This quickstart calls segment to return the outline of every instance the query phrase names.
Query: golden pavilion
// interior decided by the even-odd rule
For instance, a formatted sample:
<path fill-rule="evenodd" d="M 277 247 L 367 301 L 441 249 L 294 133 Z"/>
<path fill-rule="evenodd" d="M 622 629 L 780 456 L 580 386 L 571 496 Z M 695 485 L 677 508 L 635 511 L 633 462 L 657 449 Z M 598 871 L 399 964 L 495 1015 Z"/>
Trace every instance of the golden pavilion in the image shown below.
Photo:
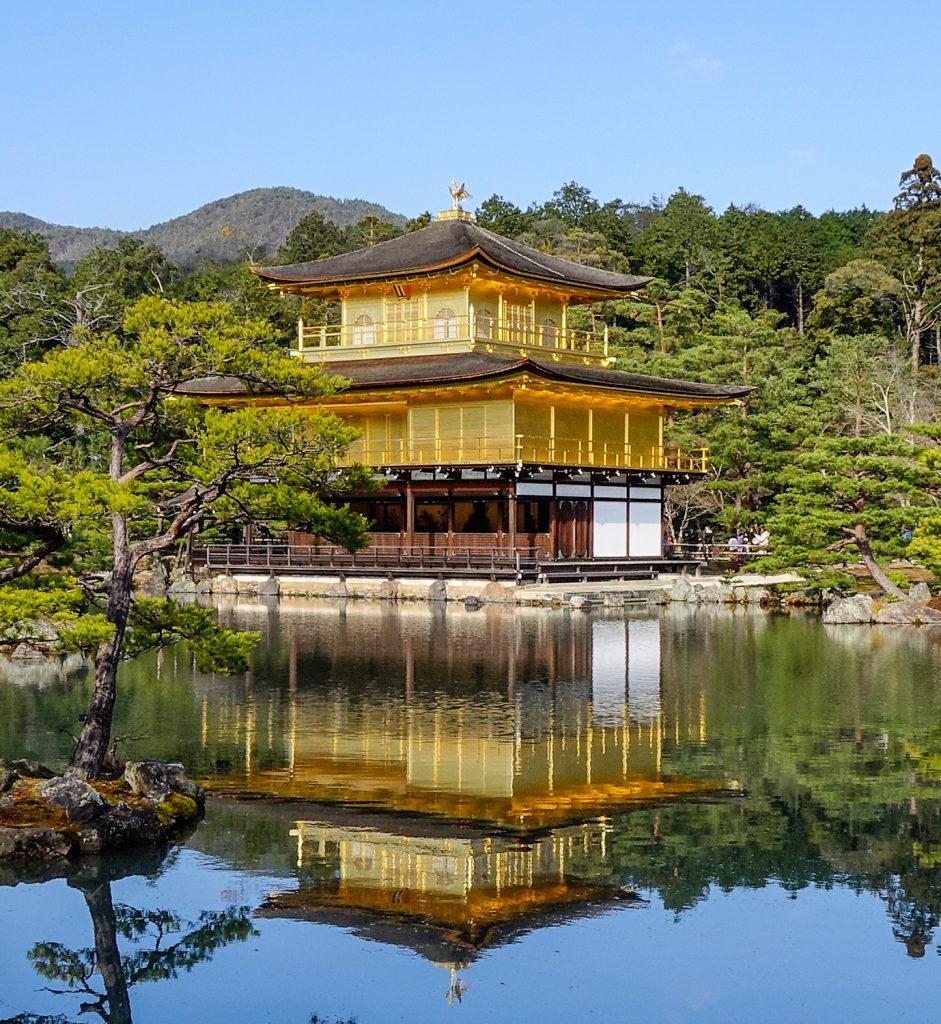
<path fill-rule="evenodd" d="M 581 331 L 570 326 L 571 308 L 636 293 L 649 279 L 593 268 L 552 256 L 486 230 L 456 202 L 420 230 L 363 249 L 307 263 L 254 268 L 270 288 L 339 306 L 338 323 L 299 322 L 294 356 L 347 379 L 348 387 L 322 404 L 360 430 L 349 459 L 372 466 L 385 482 L 381 491 L 351 503 L 374 525 L 372 549 L 334 565 L 342 569 L 436 569 L 486 577 L 560 574 L 577 561 L 577 575 L 616 576 L 643 565 L 650 571 L 662 556 L 663 486 L 706 474 L 709 453 L 665 444 L 663 426 L 670 412 L 729 404 L 751 389 L 653 377 L 611 369 L 607 330 Z M 327 567 L 317 538 L 294 531 L 288 539 L 295 556 L 305 545 L 320 554 L 320 568 Z M 225 398 L 224 379 L 208 399 Z"/>

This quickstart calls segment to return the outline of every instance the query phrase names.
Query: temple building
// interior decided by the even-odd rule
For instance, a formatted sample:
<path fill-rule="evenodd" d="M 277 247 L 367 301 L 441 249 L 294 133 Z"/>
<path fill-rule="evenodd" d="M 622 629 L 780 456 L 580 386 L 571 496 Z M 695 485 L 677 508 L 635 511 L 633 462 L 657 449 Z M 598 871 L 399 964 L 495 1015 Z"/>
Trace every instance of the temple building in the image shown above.
<path fill-rule="evenodd" d="M 362 431 L 348 457 L 373 467 L 385 482 L 382 490 L 351 503 L 374 524 L 372 555 L 376 567 L 461 569 L 467 575 L 543 573 L 573 561 L 594 563 L 595 575 L 662 558 L 663 486 L 701 476 L 708 471 L 708 452 L 665 444 L 664 424 L 670 412 L 729 404 L 751 389 L 659 378 L 611 369 L 607 330 L 581 331 L 570 326 L 571 308 L 635 294 L 649 279 L 588 267 L 543 253 L 484 229 L 456 203 L 427 227 L 364 249 L 306 263 L 254 269 L 271 289 L 321 301 L 338 311 L 337 322 L 299 323 L 294 356 L 347 379 L 348 386 L 321 404 Z M 316 538 L 295 531 L 288 540 L 294 553 L 309 545 L 322 555 Z M 232 400 L 222 380 L 203 396 L 210 401 Z"/>

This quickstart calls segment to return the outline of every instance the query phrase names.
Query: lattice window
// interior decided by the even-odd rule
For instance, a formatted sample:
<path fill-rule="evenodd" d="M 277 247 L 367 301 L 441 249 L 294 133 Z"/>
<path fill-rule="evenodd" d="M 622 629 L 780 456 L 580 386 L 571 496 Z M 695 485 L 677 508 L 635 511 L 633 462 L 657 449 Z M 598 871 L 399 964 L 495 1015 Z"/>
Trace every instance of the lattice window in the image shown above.
<path fill-rule="evenodd" d="M 522 342 L 528 340 L 533 334 L 533 310 L 531 304 L 522 304 L 506 303 L 505 308 L 505 319 L 509 340 L 516 342 Z"/>
<path fill-rule="evenodd" d="M 399 342 L 418 339 L 422 314 L 422 301 L 418 299 L 399 299 L 395 300 L 387 300 L 385 306 L 385 315 L 391 340 Z"/>
<path fill-rule="evenodd" d="M 558 339 L 558 326 L 554 320 L 550 318 L 546 318 L 542 324 L 542 345 L 548 348 L 552 348 L 556 347 Z"/>

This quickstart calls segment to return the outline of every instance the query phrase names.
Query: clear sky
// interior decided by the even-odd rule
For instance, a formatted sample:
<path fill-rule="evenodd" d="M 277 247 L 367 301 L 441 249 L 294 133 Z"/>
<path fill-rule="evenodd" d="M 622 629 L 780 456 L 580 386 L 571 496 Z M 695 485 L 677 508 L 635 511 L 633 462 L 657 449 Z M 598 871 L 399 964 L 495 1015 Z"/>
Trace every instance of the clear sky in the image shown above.
<path fill-rule="evenodd" d="M 642 202 L 684 186 L 720 211 L 733 202 L 777 210 L 801 204 L 812 210 L 889 207 L 901 172 L 923 151 L 940 159 L 941 2 L 896 7 L 885 0 L 658 0 L 487 0 L 455 2 L 172 0 L 146 4 L 137 0 L 0 0 L 0 207 L 64 224 L 136 229 L 186 213 L 208 201 L 256 187 L 286 185 L 343 198 L 366 198 L 407 216 L 448 206 L 447 182 L 463 179 L 477 202 L 497 192 L 520 206 L 543 201 L 570 179 L 590 188 L 597 198 Z"/>

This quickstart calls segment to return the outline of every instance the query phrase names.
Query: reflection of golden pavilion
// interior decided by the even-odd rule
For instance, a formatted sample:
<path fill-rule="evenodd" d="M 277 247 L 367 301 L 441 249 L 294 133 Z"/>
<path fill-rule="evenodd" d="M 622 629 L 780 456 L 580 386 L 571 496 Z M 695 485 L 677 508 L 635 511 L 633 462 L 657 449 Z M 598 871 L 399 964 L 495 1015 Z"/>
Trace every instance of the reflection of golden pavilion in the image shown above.
<path fill-rule="evenodd" d="M 585 820 L 615 810 L 715 789 L 711 783 L 662 775 L 661 767 L 665 728 L 659 693 L 660 627 L 656 619 L 587 620 L 577 623 L 561 648 L 550 642 L 528 646 L 526 659 L 517 658 L 502 693 L 466 686 L 458 678 L 451 692 L 430 691 L 415 680 L 428 677 L 421 639 L 400 634 L 398 616 L 390 623 L 404 649 L 398 669 L 404 676 L 399 687 L 384 679 L 381 688 L 359 693 L 348 685 L 310 690 L 303 687 L 304 655 L 300 636 L 290 647 L 291 695 L 275 708 L 260 695 L 233 707 L 205 705 L 204 733 L 238 733 L 245 767 L 212 781 L 214 788 L 261 791 L 282 797 L 375 806 L 402 812 L 440 815 L 526 831 Z M 374 612 L 351 623 L 355 608 L 338 623 L 333 649 L 351 664 L 351 678 L 366 670 L 371 644 L 380 649 L 384 638 L 369 640 L 363 631 L 383 632 L 382 618 Z M 461 672 L 473 681 L 475 636 L 454 637 Z M 686 723 L 701 736 L 703 721 Z M 514 638 L 503 636 L 505 651 Z M 209 722 L 213 710 L 221 718 Z"/>
<path fill-rule="evenodd" d="M 273 894 L 265 903 L 262 913 L 326 917 L 362 927 L 378 919 L 403 927 L 414 923 L 436 934 L 450 949 L 447 965 L 466 963 L 479 948 L 530 927 L 551 915 L 575 916 L 618 900 L 640 906 L 641 898 L 617 885 L 608 863 L 607 824 L 602 819 L 564 827 L 526 843 L 501 835 L 462 834 L 460 830 L 450 835 L 422 834 L 414 820 L 398 825 L 389 820 L 387 829 L 332 824 L 327 821 L 299 821 L 291 834 L 297 842 L 297 864 L 302 886 L 295 892 Z"/>
<path fill-rule="evenodd" d="M 451 995 L 459 997 L 461 981 L 456 972 L 487 946 L 499 945 L 528 930 L 643 900 L 623 886 L 617 851 L 610 844 L 610 816 L 662 803 L 728 793 L 730 786 L 664 772 L 664 753 L 673 743 L 706 741 L 706 721 L 700 703 L 666 703 L 661 692 L 660 619 L 641 616 L 546 615 L 539 610 L 493 609 L 479 613 L 403 608 L 382 610 L 351 602 L 289 618 L 259 607 L 234 624 L 264 629 L 287 645 L 287 691 L 274 696 L 262 678 L 283 680 L 283 669 L 258 668 L 241 695 L 204 703 L 203 744 L 235 762 L 229 772 L 210 781 L 213 788 L 261 792 L 305 802 L 289 806 L 284 839 L 294 844 L 298 890 L 271 894 L 258 913 L 335 923 L 369 939 L 406 946 L 453 971 Z"/>

